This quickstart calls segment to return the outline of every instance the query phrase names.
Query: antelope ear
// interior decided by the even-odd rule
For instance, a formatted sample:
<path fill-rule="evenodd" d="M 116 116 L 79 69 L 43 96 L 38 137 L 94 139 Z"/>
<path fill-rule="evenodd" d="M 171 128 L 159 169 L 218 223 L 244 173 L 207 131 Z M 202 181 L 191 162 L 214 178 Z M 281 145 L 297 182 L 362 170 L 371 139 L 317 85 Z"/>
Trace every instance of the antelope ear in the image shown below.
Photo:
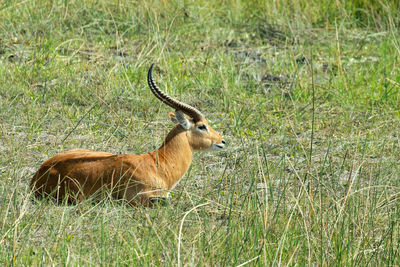
<path fill-rule="evenodd" d="M 174 112 L 168 112 L 168 115 L 171 120 L 174 124 L 178 124 L 179 123 Z"/>
<path fill-rule="evenodd" d="M 172 112 L 168 112 L 168 114 L 172 122 L 176 124 L 180 124 L 185 130 L 187 130 L 191 128 L 191 122 L 185 117 L 184 113 L 178 110 L 179 111 Z"/>

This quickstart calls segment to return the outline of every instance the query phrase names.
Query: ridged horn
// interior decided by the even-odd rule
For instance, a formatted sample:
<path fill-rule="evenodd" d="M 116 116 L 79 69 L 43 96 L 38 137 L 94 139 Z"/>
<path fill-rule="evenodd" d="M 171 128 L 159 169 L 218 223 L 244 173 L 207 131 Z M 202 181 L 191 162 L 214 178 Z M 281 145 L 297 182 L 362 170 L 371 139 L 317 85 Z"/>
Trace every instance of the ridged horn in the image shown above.
<path fill-rule="evenodd" d="M 195 108 L 189 105 L 179 101 L 169 96 L 159 89 L 155 83 L 152 76 L 152 72 L 154 64 L 152 64 L 148 72 L 147 78 L 148 82 L 148 84 L 152 93 L 160 100 L 164 103 L 173 108 L 176 110 L 180 110 L 181 111 L 192 118 L 195 122 L 199 121 L 203 118 L 204 118 L 203 114 L 198 110 Z"/>

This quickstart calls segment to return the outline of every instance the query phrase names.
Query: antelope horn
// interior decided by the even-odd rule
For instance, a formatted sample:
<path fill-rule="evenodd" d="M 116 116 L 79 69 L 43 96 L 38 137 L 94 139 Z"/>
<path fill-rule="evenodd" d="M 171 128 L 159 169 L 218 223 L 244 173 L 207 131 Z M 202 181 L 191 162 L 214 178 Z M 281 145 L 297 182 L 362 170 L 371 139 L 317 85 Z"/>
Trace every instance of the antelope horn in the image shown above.
<path fill-rule="evenodd" d="M 198 110 L 195 108 L 189 105 L 179 101 L 169 96 L 160 90 L 155 83 L 152 76 L 152 72 L 154 64 L 152 64 L 148 72 L 147 78 L 148 82 L 148 84 L 152 93 L 160 100 L 164 103 L 173 108 L 177 110 L 181 111 L 191 117 L 194 121 L 195 122 L 199 121 L 203 118 L 204 118 L 203 114 Z"/>

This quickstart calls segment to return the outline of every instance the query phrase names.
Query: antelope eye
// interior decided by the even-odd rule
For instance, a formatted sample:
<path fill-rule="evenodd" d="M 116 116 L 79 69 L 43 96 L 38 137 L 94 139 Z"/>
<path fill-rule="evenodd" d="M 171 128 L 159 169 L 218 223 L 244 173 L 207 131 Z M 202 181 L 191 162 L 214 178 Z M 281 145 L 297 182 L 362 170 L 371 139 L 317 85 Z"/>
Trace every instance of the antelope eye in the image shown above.
<path fill-rule="evenodd" d="M 197 129 L 203 131 L 207 131 L 207 126 L 204 124 L 200 125 L 199 126 L 198 124 Z"/>

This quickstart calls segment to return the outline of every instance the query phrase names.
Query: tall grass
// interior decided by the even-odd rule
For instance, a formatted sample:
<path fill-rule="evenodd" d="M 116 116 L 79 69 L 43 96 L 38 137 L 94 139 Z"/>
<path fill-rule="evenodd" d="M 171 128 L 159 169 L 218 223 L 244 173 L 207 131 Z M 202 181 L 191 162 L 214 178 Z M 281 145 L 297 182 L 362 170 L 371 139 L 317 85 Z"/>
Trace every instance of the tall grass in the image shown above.
<path fill-rule="evenodd" d="M 0 263 L 12 265 L 223 265 L 320 265 L 324 266 L 341 265 L 399 265 L 399 193 L 400 183 L 399 114 L 400 63 L 398 5 L 396 1 L 149 1 L 2 1 L 0 8 Z M 71 206 L 33 200 L 28 186 L 31 176 L 44 160 L 62 151 L 74 148 L 84 148 L 121 153 L 143 153 L 157 148 L 172 125 L 167 120 L 167 108 L 151 96 L 144 76 L 153 61 L 157 67 L 157 81 L 168 93 L 194 105 L 204 112 L 214 128 L 220 130 L 229 144 L 227 149 L 217 154 L 198 153 L 188 173 L 174 190 L 169 205 L 152 208 L 128 207 L 116 200 L 86 201 Z"/>

